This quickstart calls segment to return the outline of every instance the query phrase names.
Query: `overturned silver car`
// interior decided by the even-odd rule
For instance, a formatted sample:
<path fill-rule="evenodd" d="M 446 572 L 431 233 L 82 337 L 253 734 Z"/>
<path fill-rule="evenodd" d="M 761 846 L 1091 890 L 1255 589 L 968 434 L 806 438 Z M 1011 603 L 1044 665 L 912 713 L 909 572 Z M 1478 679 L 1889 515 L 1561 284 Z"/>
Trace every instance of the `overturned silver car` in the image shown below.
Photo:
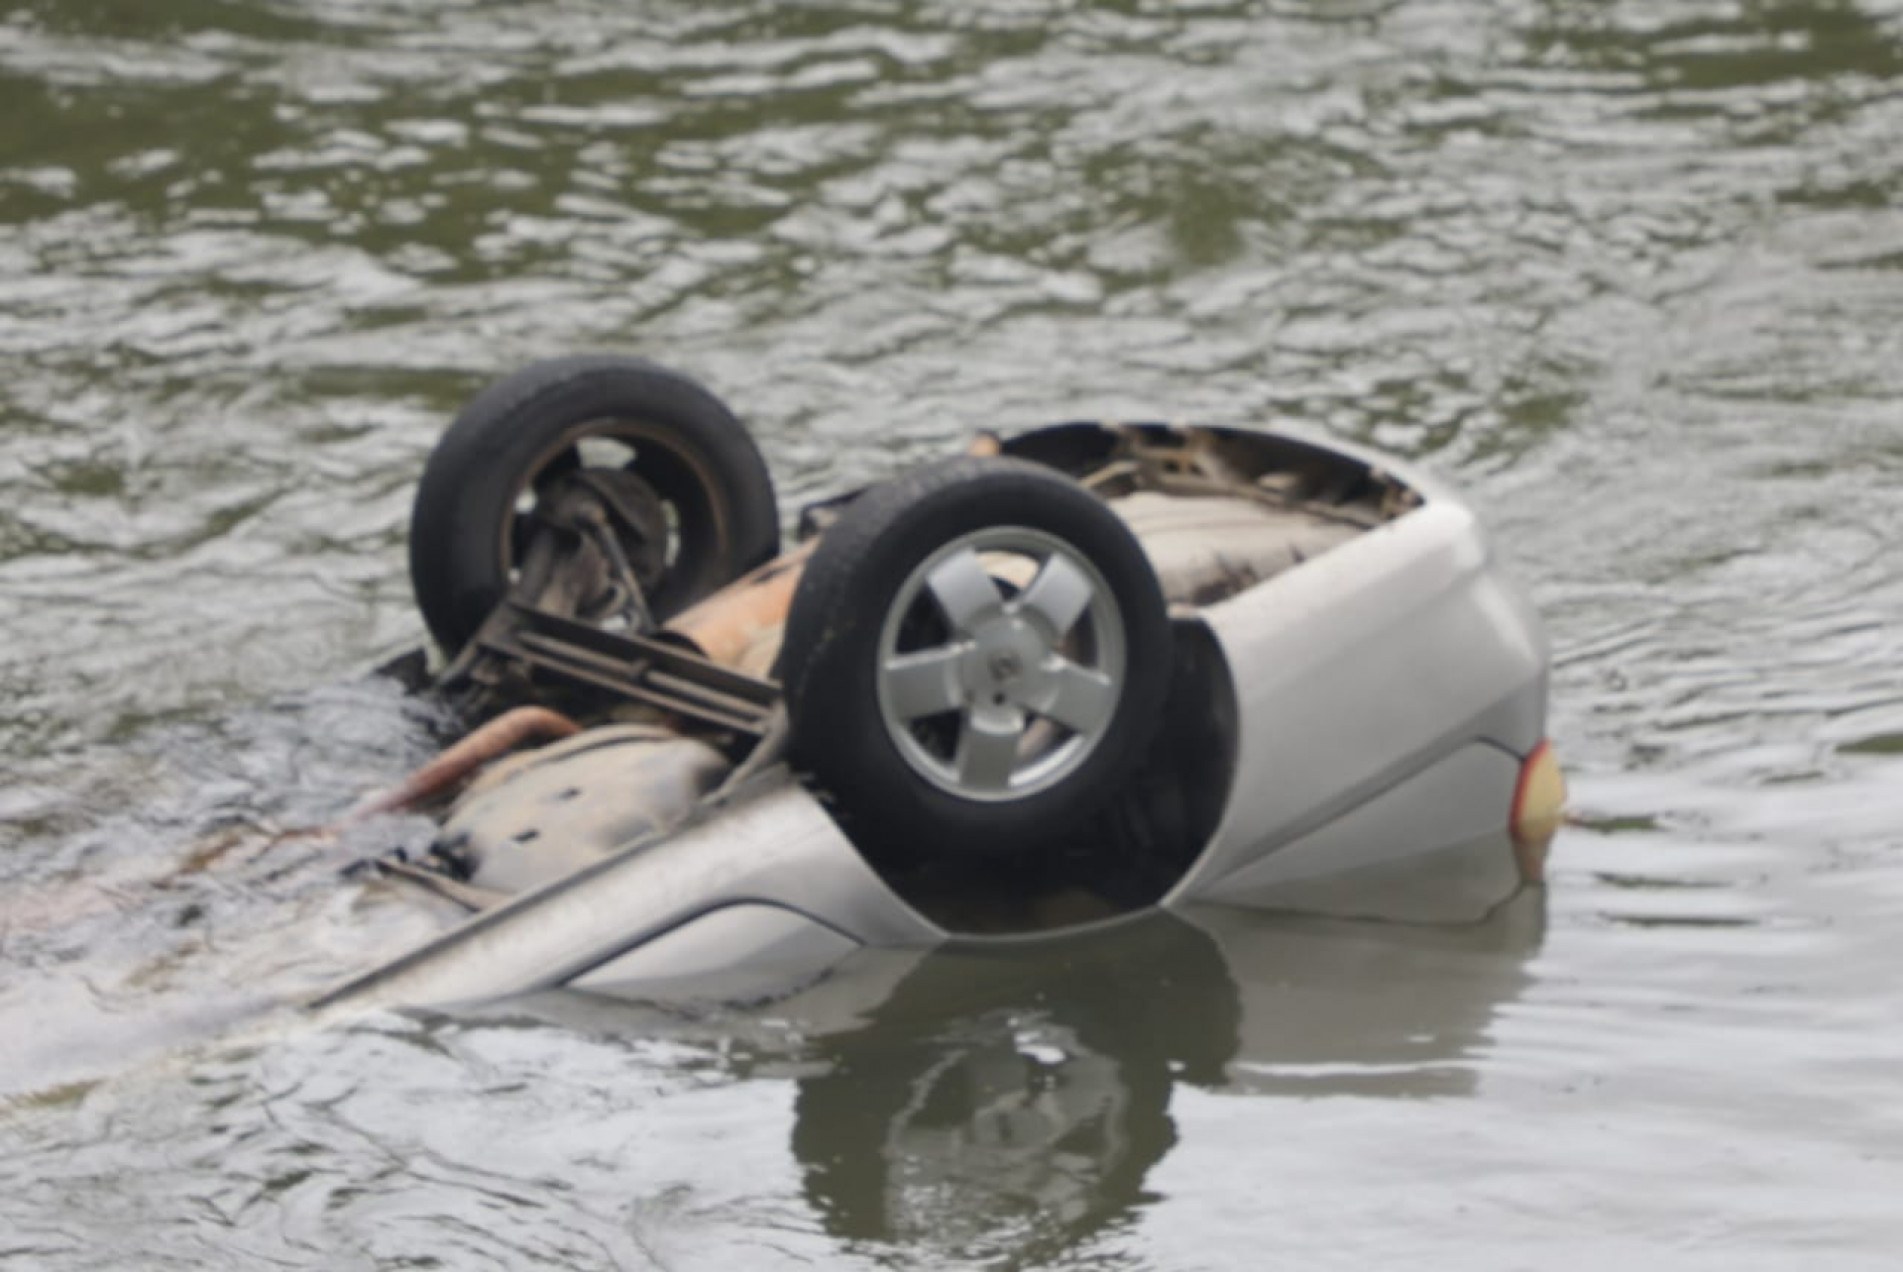
<path fill-rule="evenodd" d="M 492 385 L 461 413 L 433 454 L 418 490 L 411 535 L 412 582 L 443 661 L 434 683 L 487 722 L 418 791 L 454 790 L 427 855 L 385 865 L 475 912 L 433 942 L 328 993 L 324 1003 L 443 1004 L 562 987 L 641 998 L 778 996 L 811 983 L 859 949 L 1034 940 L 1165 909 L 1215 905 L 1432 921 L 1475 920 L 1539 876 L 1565 793 L 1545 735 L 1548 650 L 1527 599 L 1499 570 L 1474 514 L 1432 479 L 1380 455 L 1273 432 L 1171 425 L 1070 423 L 975 441 L 971 452 L 804 510 L 789 552 L 765 462 L 732 412 L 689 378 L 635 358 L 577 357 L 538 364 Z M 529 737 L 553 742 L 496 759 Z"/>

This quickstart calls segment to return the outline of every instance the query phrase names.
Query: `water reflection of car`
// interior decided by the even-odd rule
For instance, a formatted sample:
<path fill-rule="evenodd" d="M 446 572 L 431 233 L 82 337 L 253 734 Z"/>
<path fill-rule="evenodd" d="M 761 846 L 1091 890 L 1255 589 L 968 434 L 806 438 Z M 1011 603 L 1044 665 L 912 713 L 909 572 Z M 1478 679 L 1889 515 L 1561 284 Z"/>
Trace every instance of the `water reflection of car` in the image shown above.
<path fill-rule="evenodd" d="M 1238 995 L 1217 948 L 1205 934 L 1166 915 L 1157 915 L 1116 936 L 1046 942 L 1049 948 L 952 952 L 925 958 L 883 999 L 862 1007 L 858 1025 L 818 1036 L 811 1047 L 817 1071 L 798 1079 L 791 1147 L 802 1166 L 807 1199 L 835 1236 L 953 1249 L 964 1258 L 1044 1262 L 1141 1203 L 1146 1175 L 1177 1141 L 1168 1106 L 1176 1082 L 1219 1088 L 1238 1043 Z M 811 1029 L 825 1019 L 795 1003 L 779 1005 Z"/>
<path fill-rule="evenodd" d="M 1152 1172 L 1179 1141 L 1176 1094 L 1187 1086 L 1213 1099 L 1458 1096 L 1473 1090 L 1498 1012 L 1522 993 L 1543 932 L 1543 896 L 1526 891 L 1475 924 L 1411 925 L 1265 916 L 1225 906 L 1152 913 L 1120 926 L 1020 942 L 955 942 L 932 951 L 859 950 L 806 989 L 761 1007 L 687 1013 L 564 989 L 474 1009 L 542 1019 L 580 1033 L 716 1040 L 723 1064 L 741 1078 L 791 1081 L 795 1090 L 789 1142 L 812 1210 L 833 1236 L 990 1265 L 1045 1266 L 1115 1227 L 1155 1197 Z"/>
<path fill-rule="evenodd" d="M 1205 903 L 1422 919 L 1476 919 L 1539 873 L 1564 790 L 1544 737 L 1548 656 L 1535 614 L 1499 569 L 1476 517 L 1443 486 L 1406 465 L 1353 447 L 1279 432 L 1153 424 L 1069 423 L 974 443 L 972 452 L 805 509 L 788 552 L 765 461 L 732 412 L 692 380 L 640 360 L 592 357 L 541 363 L 492 385 L 458 417 L 428 461 L 412 514 L 411 577 L 441 659 L 435 687 L 476 714 L 573 735 L 494 764 L 457 795 L 425 860 L 390 866 L 476 911 L 437 940 L 340 988 L 330 1001 L 452 1002 L 566 985 L 638 995 L 778 993 L 819 976 L 857 948 L 1022 940 Z"/>

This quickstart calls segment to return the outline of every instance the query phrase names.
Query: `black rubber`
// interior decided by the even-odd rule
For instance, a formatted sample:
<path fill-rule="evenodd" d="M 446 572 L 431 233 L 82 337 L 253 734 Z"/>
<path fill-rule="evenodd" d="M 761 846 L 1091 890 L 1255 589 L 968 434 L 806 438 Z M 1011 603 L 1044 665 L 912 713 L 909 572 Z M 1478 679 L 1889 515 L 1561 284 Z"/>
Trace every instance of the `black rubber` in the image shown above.
<path fill-rule="evenodd" d="M 791 720 L 790 751 L 795 763 L 838 799 L 864 849 L 896 865 L 923 849 L 971 854 L 1016 855 L 1047 845 L 1100 808 L 1141 760 L 1170 687 L 1172 637 L 1162 591 L 1144 550 L 1120 518 L 1080 484 L 1048 468 L 1019 460 L 966 458 L 933 465 L 871 489 L 848 507 L 821 540 L 793 597 L 778 666 Z M 1116 601 L 1125 627 L 1126 669 L 1121 695 L 1104 735 L 1080 767 L 1059 783 L 1016 800 L 992 802 L 965 799 L 932 783 L 911 768 L 884 727 L 877 698 L 878 643 L 887 612 L 907 578 L 934 550 L 963 535 L 993 525 L 1024 526 L 1053 535 L 1080 551 L 1101 573 Z"/>
<path fill-rule="evenodd" d="M 573 460 L 575 442 L 587 437 L 613 435 L 637 446 L 633 469 L 676 511 L 678 544 L 674 561 L 649 603 L 658 618 L 665 618 L 779 553 L 779 521 L 770 474 L 746 428 L 718 398 L 686 375 L 634 357 L 582 355 L 537 362 L 494 383 L 472 400 L 446 431 L 427 462 L 413 505 L 409 544 L 411 581 L 422 614 L 437 643 L 453 657 L 507 591 L 516 496 L 541 473 Z"/>

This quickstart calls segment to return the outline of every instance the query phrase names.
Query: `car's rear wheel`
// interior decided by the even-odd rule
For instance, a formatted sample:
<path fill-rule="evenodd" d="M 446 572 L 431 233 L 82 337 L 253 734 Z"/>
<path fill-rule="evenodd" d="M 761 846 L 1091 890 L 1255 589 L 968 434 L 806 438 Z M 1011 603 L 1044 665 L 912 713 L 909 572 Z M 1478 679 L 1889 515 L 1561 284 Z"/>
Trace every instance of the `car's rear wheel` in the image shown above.
<path fill-rule="evenodd" d="M 510 587 L 529 539 L 564 492 L 579 481 L 605 502 L 655 618 L 662 620 L 778 553 L 779 528 L 772 484 L 764 459 L 741 423 L 721 401 L 691 378 L 642 359 L 613 356 L 574 356 L 535 363 L 487 387 L 453 422 L 429 458 L 414 501 L 410 537 L 411 579 L 422 614 L 437 643 L 452 656 L 468 641 Z"/>
<path fill-rule="evenodd" d="M 1144 754 L 1169 685 L 1170 633 L 1162 591 L 1140 544 L 1114 513 L 1086 489 L 1052 470 L 1011 459 L 962 459 L 921 470 L 869 491 L 850 506 L 822 538 L 793 600 L 779 663 L 790 715 L 792 754 L 869 834 L 867 844 L 890 854 L 920 844 L 971 854 L 1022 853 L 1073 831 L 1116 790 Z"/>

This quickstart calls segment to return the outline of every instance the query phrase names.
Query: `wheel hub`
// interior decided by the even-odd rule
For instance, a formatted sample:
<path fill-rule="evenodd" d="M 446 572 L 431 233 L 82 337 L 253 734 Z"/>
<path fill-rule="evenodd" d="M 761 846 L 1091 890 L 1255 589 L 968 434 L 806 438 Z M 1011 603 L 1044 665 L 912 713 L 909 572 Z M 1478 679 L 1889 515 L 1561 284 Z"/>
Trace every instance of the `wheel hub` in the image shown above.
<path fill-rule="evenodd" d="M 895 596 L 880 645 L 879 696 L 888 731 L 910 767 L 933 783 L 966 798 L 989 801 L 1021 798 L 1057 783 L 1080 765 L 1108 730 L 1120 692 L 1124 654 L 1122 623 L 1115 599 L 1094 566 L 1073 547 L 1049 534 L 1024 527 L 991 527 L 946 544 L 921 563 Z M 898 634 L 906 618 L 922 605 L 935 609 L 946 633 L 940 644 L 922 649 L 898 649 Z M 1035 567 L 1028 582 L 999 564 L 1002 557 L 1028 558 Z M 944 721 L 922 731 L 914 725 L 925 720 Z"/>
<path fill-rule="evenodd" d="M 1025 707 L 1031 704 L 1024 699 L 1037 693 L 1040 669 L 1053 651 L 1033 626 L 1014 614 L 1006 613 L 980 625 L 972 634 L 970 651 L 964 658 L 961 677 L 968 701 L 1012 702 Z"/>

